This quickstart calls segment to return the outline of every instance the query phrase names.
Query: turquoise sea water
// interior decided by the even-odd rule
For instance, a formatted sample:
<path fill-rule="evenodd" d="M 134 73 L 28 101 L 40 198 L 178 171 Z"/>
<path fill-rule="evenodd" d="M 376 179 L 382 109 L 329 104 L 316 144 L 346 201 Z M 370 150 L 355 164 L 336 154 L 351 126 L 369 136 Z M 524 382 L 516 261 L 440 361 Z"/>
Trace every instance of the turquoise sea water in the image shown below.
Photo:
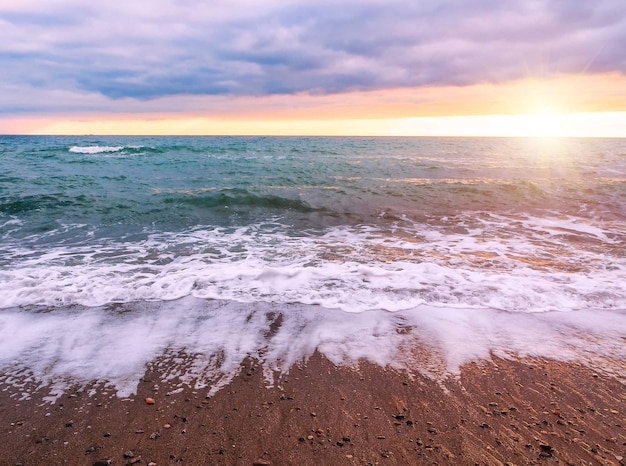
<path fill-rule="evenodd" d="M 254 305 L 289 313 L 290 306 L 309 306 L 318 318 L 354 319 L 347 314 L 413 312 L 428 305 L 430 315 L 452 311 L 467 317 L 472 310 L 510 315 L 562 312 L 606 312 L 619 316 L 617 331 L 622 331 L 626 291 L 626 140 L 569 139 L 553 140 L 474 138 L 124 137 L 49 137 L 1 136 L 0 141 L 0 308 L 4 338 L 16 329 L 15 319 L 43 319 L 50 316 L 106 315 L 107 306 L 119 305 L 156 319 L 158 303 L 167 315 L 214 315 L 218 301 L 231 316 Z M 26 358 L 29 349 L 4 351 L 0 345 L 0 362 Z"/>

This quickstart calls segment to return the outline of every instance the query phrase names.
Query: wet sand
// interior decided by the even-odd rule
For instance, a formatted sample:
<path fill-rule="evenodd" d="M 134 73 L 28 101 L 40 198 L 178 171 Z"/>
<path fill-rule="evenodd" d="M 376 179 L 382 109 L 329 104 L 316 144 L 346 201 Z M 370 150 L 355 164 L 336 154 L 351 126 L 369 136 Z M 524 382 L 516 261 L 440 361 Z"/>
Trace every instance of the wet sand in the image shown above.
<path fill-rule="evenodd" d="M 356 368 L 335 366 L 317 353 L 309 361 L 278 377 L 275 386 L 268 389 L 260 368 L 250 360 L 232 382 L 207 399 L 207 389 L 174 390 L 177 385 L 164 382 L 168 361 L 162 362 L 146 372 L 139 385 L 137 395 L 123 400 L 101 385 L 67 391 L 53 403 L 44 403 L 45 390 L 35 391 L 30 399 L 19 401 L 21 390 L 9 385 L 0 385 L 0 464 L 5 465 L 149 465 L 415 465 L 531 464 L 626 465 L 626 388 L 624 383 L 577 364 L 543 360 L 514 361 L 501 359 L 463 366 L 460 376 L 439 383 L 423 376 L 413 377 L 364 362 Z M 154 404 L 147 404 L 145 398 L 153 398 Z"/>

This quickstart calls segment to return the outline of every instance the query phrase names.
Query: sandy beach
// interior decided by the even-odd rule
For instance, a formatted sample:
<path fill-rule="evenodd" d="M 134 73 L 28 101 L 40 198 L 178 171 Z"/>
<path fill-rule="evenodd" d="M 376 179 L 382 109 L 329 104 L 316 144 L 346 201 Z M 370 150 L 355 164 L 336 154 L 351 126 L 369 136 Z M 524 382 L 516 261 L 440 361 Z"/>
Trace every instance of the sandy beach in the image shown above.
<path fill-rule="evenodd" d="M 42 402 L 47 390 L 37 390 L 29 400 L 20 400 L 16 383 L 1 386 L 0 464 L 13 465 L 160 465 L 325 465 L 479 464 L 483 465 L 516 464 L 626 465 L 626 390 L 622 382 L 576 364 L 540 359 L 516 361 L 500 359 L 462 366 L 460 377 L 449 377 L 440 382 L 363 363 L 356 367 L 338 367 L 316 353 L 310 360 L 277 377 L 273 387 L 268 387 L 260 367 L 248 360 L 233 381 L 209 398 L 206 390 L 173 389 L 164 376 L 172 362 L 161 361 L 143 376 L 135 396 L 122 400 L 102 384 L 66 392 L 53 403 Z"/>
<path fill-rule="evenodd" d="M 0 466 L 81 465 L 444 465 L 624 465 L 626 456 L 626 255 L 626 140 L 569 139 L 552 142 L 504 138 L 87 136 L 3 137 L 0 152 L 5 170 L 0 221 Z"/>

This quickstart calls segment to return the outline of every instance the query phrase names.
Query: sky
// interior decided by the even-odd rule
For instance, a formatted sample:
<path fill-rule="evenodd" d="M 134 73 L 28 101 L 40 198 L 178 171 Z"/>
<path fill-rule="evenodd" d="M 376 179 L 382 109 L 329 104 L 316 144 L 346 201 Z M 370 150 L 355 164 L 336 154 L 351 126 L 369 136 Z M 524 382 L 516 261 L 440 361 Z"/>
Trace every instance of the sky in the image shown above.
<path fill-rule="evenodd" d="M 0 0 L 0 134 L 350 134 L 379 135 L 626 136 L 626 2 L 622 0 L 411 0 L 203 0 L 172 0 L 88 2 L 77 0 Z"/>

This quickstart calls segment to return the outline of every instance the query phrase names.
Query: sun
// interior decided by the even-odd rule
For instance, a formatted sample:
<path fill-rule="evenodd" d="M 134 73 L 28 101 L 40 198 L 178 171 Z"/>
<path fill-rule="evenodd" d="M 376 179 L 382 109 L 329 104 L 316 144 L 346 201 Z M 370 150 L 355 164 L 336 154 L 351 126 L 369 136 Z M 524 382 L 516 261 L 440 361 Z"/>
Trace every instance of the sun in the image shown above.
<path fill-rule="evenodd" d="M 567 116 L 550 108 L 542 108 L 542 109 L 523 115 L 521 119 L 524 127 L 522 132 L 531 137 L 556 137 L 563 136 L 567 132 Z"/>

